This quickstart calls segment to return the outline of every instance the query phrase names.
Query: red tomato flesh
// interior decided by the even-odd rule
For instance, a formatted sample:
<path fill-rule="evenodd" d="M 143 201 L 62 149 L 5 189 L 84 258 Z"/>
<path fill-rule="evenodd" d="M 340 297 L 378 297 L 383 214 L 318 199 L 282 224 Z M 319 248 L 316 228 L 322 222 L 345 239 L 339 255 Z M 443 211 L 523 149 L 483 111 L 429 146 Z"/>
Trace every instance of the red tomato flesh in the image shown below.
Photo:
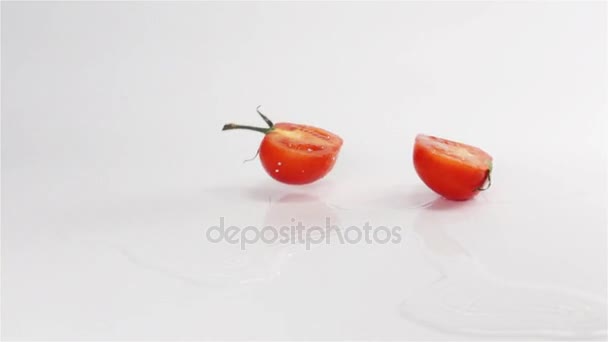
<path fill-rule="evenodd" d="M 298 185 L 310 183 L 322 178 L 330 172 L 334 166 L 343 141 L 340 137 L 328 131 L 311 126 L 288 123 L 276 123 L 265 136 L 261 144 L 259 153 L 262 164 L 267 173 L 276 180 L 284 183 Z"/>
<path fill-rule="evenodd" d="M 435 192 L 450 200 L 466 200 L 476 196 L 489 179 L 492 168 L 492 157 L 487 153 L 479 148 L 461 143 L 426 135 L 418 135 L 415 141 L 413 159 L 416 172 L 424 183 Z"/>

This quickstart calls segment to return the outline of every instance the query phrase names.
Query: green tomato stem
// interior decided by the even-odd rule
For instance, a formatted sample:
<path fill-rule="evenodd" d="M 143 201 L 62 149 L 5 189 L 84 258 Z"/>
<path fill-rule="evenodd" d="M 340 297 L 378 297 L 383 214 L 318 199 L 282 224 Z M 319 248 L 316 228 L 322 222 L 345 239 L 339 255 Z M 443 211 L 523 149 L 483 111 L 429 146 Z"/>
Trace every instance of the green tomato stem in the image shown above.
<path fill-rule="evenodd" d="M 222 131 L 236 129 L 243 129 L 255 131 L 260 132 L 266 134 L 274 128 L 274 126 L 273 122 L 260 112 L 259 107 L 260 109 L 261 105 L 256 108 L 256 111 L 269 127 L 267 128 L 258 127 L 245 125 L 240 125 L 232 123 L 225 124 L 222 129 Z"/>
<path fill-rule="evenodd" d="M 229 124 L 225 124 L 222 129 L 222 131 L 237 129 L 242 129 L 255 131 L 260 132 L 264 134 L 268 133 L 272 128 L 272 127 L 268 128 L 256 127 L 255 126 L 241 125 L 230 123 Z"/>
<path fill-rule="evenodd" d="M 271 129 L 274 125 L 273 122 L 269 119 L 262 113 L 261 113 L 259 109 L 261 106 L 260 104 L 256 109 L 256 111 L 267 124 Z"/>
<path fill-rule="evenodd" d="M 484 182 L 484 183 L 481 188 L 478 189 L 478 191 L 484 191 L 488 190 L 491 186 L 492 183 L 491 178 L 491 171 L 492 173 L 491 167 L 488 171 L 486 179 Z"/>

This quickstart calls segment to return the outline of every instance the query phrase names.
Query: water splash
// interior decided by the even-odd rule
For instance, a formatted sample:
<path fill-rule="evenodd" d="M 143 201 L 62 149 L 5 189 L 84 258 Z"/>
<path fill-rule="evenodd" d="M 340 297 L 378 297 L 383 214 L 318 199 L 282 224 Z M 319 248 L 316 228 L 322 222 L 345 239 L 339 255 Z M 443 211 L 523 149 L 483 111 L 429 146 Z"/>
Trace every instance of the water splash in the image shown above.
<path fill-rule="evenodd" d="M 449 270 L 449 273 L 442 272 L 438 279 L 424 289 L 409 296 L 401 303 L 400 312 L 402 317 L 441 332 L 490 337 L 517 338 L 544 338 L 585 340 L 606 338 L 606 303 L 602 298 L 577 291 L 534 284 L 508 282 L 491 276 L 471 262 L 463 258 L 460 263 L 453 263 L 449 265 L 442 263 L 442 270 Z"/>
<path fill-rule="evenodd" d="M 547 284 L 538 284 L 508 281 L 495 276 L 460 244 L 445 233 L 441 226 L 442 221 L 415 220 L 414 228 L 419 246 L 427 264 L 438 273 L 437 279 L 423 288 L 413 292 L 400 303 L 400 313 L 401 317 L 432 329 L 446 333 L 490 338 L 517 339 L 546 338 L 550 339 L 603 340 L 607 339 L 607 305 L 606 298 L 575 290 L 557 287 Z M 433 217 L 439 214 L 436 210 Z"/>

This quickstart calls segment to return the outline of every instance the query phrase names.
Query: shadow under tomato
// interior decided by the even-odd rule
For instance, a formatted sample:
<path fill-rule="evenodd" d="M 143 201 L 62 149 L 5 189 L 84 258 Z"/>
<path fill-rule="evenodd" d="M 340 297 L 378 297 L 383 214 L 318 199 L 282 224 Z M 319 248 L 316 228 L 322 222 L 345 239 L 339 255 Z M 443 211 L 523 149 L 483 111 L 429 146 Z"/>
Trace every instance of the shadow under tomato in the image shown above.
<path fill-rule="evenodd" d="M 248 197 L 253 200 L 263 202 L 268 202 L 270 197 L 273 202 L 277 199 L 284 201 L 289 201 L 289 195 L 298 194 L 311 196 L 307 201 L 311 201 L 312 198 L 320 196 L 318 194 L 326 193 L 328 191 L 334 186 L 330 179 L 322 179 L 314 183 L 302 185 L 290 185 L 281 183 L 271 179 L 267 179 L 249 187 L 244 191 Z"/>
<path fill-rule="evenodd" d="M 438 195 L 423 186 L 415 186 L 395 185 L 381 190 L 381 194 L 376 197 L 374 203 L 383 208 L 387 208 L 395 210 L 412 209 L 421 208 L 426 206 L 438 199 Z"/>
<path fill-rule="evenodd" d="M 306 193 L 298 192 L 292 192 L 283 195 L 278 200 L 269 202 L 269 206 L 266 212 L 264 223 L 265 225 L 277 228 L 294 226 L 301 224 L 304 230 L 310 230 L 311 227 L 318 227 L 325 228 L 329 224 L 330 226 L 338 223 L 338 217 L 335 210 L 317 196 Z"/>
<path fill-rule="evenodd" d="M 457 201 L 449 200 L 432 191 L 427 187 L 423 185 L 409 186 L 397 185 L 384 190 L 382 195 L 376 200 L 381 206 L 393 209 L 412 209 L 423 208 L 427 210 L 439 211 L 450 210 L 462 210 L 462 208 L 470 207 L 474 206 L 477 202 L 476 198 L 465 201 Z"/>
<path fill-rule="evenodd" d="M 424 207 L 427 210 L 438 211 L 442 211 L 461 210 L 465 208 L 471 207 L 475 205 L 475 198 L 469 200 L 463 201 L 457 201 L 449 200 L 443 197 L 439 197 L 434 200 Z"/>

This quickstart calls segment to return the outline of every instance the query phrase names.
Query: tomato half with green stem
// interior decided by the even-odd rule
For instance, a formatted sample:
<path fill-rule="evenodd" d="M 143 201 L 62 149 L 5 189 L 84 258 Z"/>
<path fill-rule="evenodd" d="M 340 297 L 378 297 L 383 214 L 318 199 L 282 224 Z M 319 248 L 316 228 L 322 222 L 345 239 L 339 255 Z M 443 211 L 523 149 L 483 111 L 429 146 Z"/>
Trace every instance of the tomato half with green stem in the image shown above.
<path fill-rule="evenodd" d="M 330 172 L 334 166 L 343 141 L 339 136 L 321 128 L 306 125 L 290 123 L 274 123 L 261 113 L 258 106 L 256 110 L 269 127 L 257 127 L 230 123 L 225 125 L 222 130 L 242 129 L 255 131 L 265 134 L 258 151 L 261 162 L 266 172 L 274 179 L 287 184 L 300 185 L 314 182 L 322 178 Z"/>
<path fill-rule="evenodd" d="M 481 191 L 487 190 L 491 184 L 492 158 L 488 153 L 476 147 L 453 141 L 432 136 L 419 134 L 416 138 L 414 147 L 413 160 L 416 172 L 424 183 L 435 192 L 450 200 L 466 200 L 475 196 Z"/>

